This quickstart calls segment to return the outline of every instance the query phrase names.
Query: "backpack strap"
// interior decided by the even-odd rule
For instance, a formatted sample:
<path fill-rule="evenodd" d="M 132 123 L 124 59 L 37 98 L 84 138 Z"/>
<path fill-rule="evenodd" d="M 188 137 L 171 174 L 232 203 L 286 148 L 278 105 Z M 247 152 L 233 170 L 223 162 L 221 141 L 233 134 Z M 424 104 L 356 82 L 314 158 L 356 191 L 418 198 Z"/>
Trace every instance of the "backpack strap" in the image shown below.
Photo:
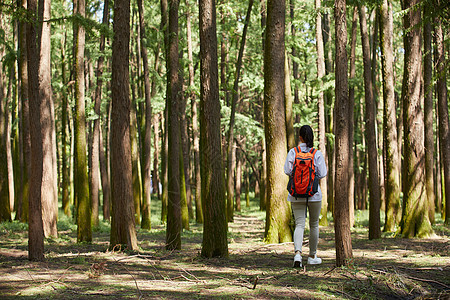
<path fill-rule="evenodd" d="M 314 148 L 311 148 L 309 152 L 310 153 L 314 155 L 316 155 L 314 154 L 318 151 Z"/>

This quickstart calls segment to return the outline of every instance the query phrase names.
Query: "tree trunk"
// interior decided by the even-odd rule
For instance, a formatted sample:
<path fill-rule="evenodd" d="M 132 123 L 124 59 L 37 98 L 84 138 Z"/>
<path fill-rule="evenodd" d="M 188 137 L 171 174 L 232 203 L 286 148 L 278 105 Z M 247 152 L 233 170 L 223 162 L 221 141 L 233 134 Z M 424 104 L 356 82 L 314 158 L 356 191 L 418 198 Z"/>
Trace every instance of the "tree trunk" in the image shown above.
<path fill-rule="evenodd" d="M 245 46 L 248 27 L 250 22 L 250 17 L 253 4 L 254 0 L 249 0 L 243 31 L 240 47 L 238 55 L 238 59 L 236 63 L 236 68 L 233 88 L 232 95 L 231 112 L 229 125 L 229 129 L 227 139 L 227 219 L 229 222 L 233 222 L 234 200 L 234 170 L 233 165 L 235 164 L 235 160 L 234 133 L 236 106 L 238 101 L 239 95 L 239 84 L 240 74 Z"/>
<path fill-rule="evenodd" d="M 429 217 L 431 223 L 434 224 L 435 220 L 435 204 L 434 181 L 434 145 L 433 122 L 433 87 L 432 82 L 433 72 L 432 49 L 432 29 L 431 20 L 426 17 L 431 15 L 431 7 L 428 5 L 424 5 L 424 23 L 423 27 L 424 33 L 424 69 L 423 73 L 424 87 L 424 125 L 425 133 L 424 131 L 425 141 L 425 165 L 426 187 L 428 203 Z"/>
<path fill-rule="evenodd" d="M 141 202 L 141 188 L 139 166 L 139 147 L 137 128 L 138 128 L 137 119 L 137 114 L 135 104 L 133 100 L 131 104 L 130 125 L 131 151 L 132 167 L 132 184 L 133 194 L 134 212 L 135 224 L 140 226 L 141 212 L 140 214 Z"/>
<path fill-rule="evenodd" d="M 335 184 L 335 211 L 334 209 L 335 227 L 336 266 L 341 266 L 349 264 L 353 256 L 350 231 L 350 220 L 348 202 L 349 189 L 348 182 L 349 154 L 349 137 L 348 114 L 349 107 L 348 90 L 348 75 L 347 71 L 348 67 L 346 47 L 347 43 L 346 0 L 335 0 L 335 18 L 336 22 L 335 27 L 336 66 L 335 93 L 336 100 L 335 111 L 336 126 L 335 130 L 336 136 L 335 148 L 336 161 Z"/>
<path fill-rule="evenodd" d="M 161 221 L 166 223 L 167 219 L 168 193 L 168 181 L 169 183 L 168 174 L 168 118 L 169 120 L 168 109 L 169 101 L 166 101 L 163 119 L 163 143 L 161 155 L 161 159 L 162 161 L 161 165 L 162 172 L 161 176 L 162 180 L 162 198 Z M 164 44 L 165 48 L 164 55 L 166 62 L 166 69 L 168 69 L 168 62 L 169 36 L 167 27 L 169 22 L 168 19 L 168 4 L 167 0 L 160 0 L 161 12 L 161 28 L 164 33 Z M 169 87 L 167 84 L 166 91 L 166 95 L 169 95 Z M 167 83 L 168 81 L 167 77 L 166 79 Z"/>
<path fill-rule="evenodd" d="M 365 114 L 366 118 L 366 138 L 368 142 L 369 180 L 369 192 L 370 196 L 369 215 L 369 239 L 377 239 L 381 237 L 380 222 L 380 190 L 378 174 L 378 158 L 376 134 L 376 113 L 373 92 L 373 85 L 371 67 L 369 38 L 367 29 L 366 12 L 365 6 L 359 6 L 359 12 L 360 22 L 363 53 L 364 71 L 364 80 L 366 108 Z"/>
<path fill-rule="evenodd" d="M 143 188 L 142 193 L 143 197 L 142 198 L 142 217 L 141 228 L 146 229 L 151 229 L 151 150 L 151 130 L 152 120 L 151 97 L 150 83 L 149 74 L 148 57 L 146 43 L 147 40 L 146 35 L 146 31 L 144 17 L 144 6 L 142 0 L 137 0 L 139 15 L 140 41 L 140 49 L 143 63 L 144 75 L 143 73 L 144 81 L 145 109 L 145 128 L 142 148 L 143 154 L 143 159 L 141 167 L 142 169 L 142 184 Z M 154 179 L 156 179 L 156 175 Z"/>
<path fill-rule="evenodd" d="M 21 116 L 21 143 L 22 147 L 21 168 L 21 172 L 22 176 L 21 181 L 21 199 L 19 199 L 19 206 L 16 215 L 16 219 L 20 220 L 23 222 L 28 222 L 28 210 L 30 167 L 30 152 L 31 142 L 30 138 L 29 109 L 28 75 L 27 54 L 27 31 L 26 29 L 27 23 L 23 21 L 19 21 L 19 70 L 20 92 Z M 27 7 L 27 0 L 21 0 L 21 7 L 25 10 Z"/>
<path fill-rule="evenodd" d="M 334 185 L 335 173 L 334 169 L 335 161 L 335 141 L 329 137 L 326 144 L 328 157 L 326 157 L 328 161 L 327 168 L 328 166 L 327 183 L 327 201 L 328 209 L 334 216 Z M 325 55 L 325 73 L 328 74 L 334 73 L 331 41 L 330 24 L 330 19 L 329 14 L 325 14 L 322 19 L 323 29 L 322 33 Z M 324 92 L 325 114 L 325 121 L 326 133 L 334 133 L 333 102 L 333 97 L 331 91 Z"/>
<path fill-rule="evenodd" d="M 315 0 L 315 7 L 317 11 L 316 20 L 316 40 L 317 62 L 317 77 L 319 81 L 318 108 L 318 127 L 319 133 L 318 137 L 319 141 L 319 149 L 322 153 L 324 158 L 328 157 L 327 156 L 326 147 L 326 137 L 325 130 L 326 132 L 325 119 L 325 108 L 323 86 L 323 78 L 325 75 L 325 59 L 323 39 L 322 30 L 322 14 L 320 13 L 321 5 L 321 0 Z M 322 193 L 322 203 L 320 223 L 321 226 L 328 226 L 327 213 L 327 176 L 320 181 L 320 185 Z M 326 162 L 327 166 L 328 164 L 327 160 Z"/>
<path fill-rule="evenodd" d="M 47 151 L 48 147 L 44 148 L 45 144 L 44 141 L 48 141 L 48 135 L 43 135 L 49 131 L 49 124 L 45 123 L 41 121 L 41 103 L 44 99 L 40 97 L 39 67 L 40 65 L 40 51 L 38 47 L 39 24 L 31 22 L 27 24 L 27 54 L 29 94 L 30 106 L 30 136 L 31 140 L 30 149 L 30 177 L 29 210 L 28 254 L 29 260 L 39 261 L 44 259 L 44 230 L 42 206 L 43 198 L 45 196 L 43 187 L 48 188 L 48 183 L 43 184 L 44 166 L 44 157 L 48 159 Z M 37 0 L 28 0 L 27 5 L 28 13 L 32 16 L 37 16 Z M 42 27 L 42 16 L 38 19 Z"/>
<path fill-rule="evenodd" d="M 65 88 L 62 93 L 61 122 L 61 138 L 62 150 L 61 157 L 62 195 L 62 208 L 66 216 L 71 216 L 70 197 L 70 164 L 69 160 L 70 154 L 70 138 L 68 139 L 68 128 L 69 124 L 68 111 L 68 98 L 67 91 Z M 61 44 L 61 70 L 62 82 L 65 87 L 67 85 L 66 74 L 65 43 L 66 45 L 66 34 L 65 34 Z"/>
<path fill-rule="evenodd" d="M 267 16 L 266 35 L 264 57 L 264 115 L 267 167 L 267 178 L 266 193 L 267 201 L 266 220 L 265 241 L 269 243 L 292 242 L 292 233 L 289 225 L 291 216 L 291 212 L 287 200 L 287 192 L 286 187 L 288 178 L 280 167 L 284 164 L 286 156 L 287 142 L 285 124 L 285 91 L 284 87 L 285 77 L 285 38 L 285 0 L 277 1 L 269 0 L 267 3 Z"/>
<path fill-rule="evenodd" d="M 166 249 L 169 250 L 181 249 L 181 232 L 182 228 L 181 215 L 181 206 L 180 191 L 181 187 L 180 178 L 180 153 L 181 149 L 180 140 L 179 105 L 181 84 L 179 70 L 178 29 L 178 16 L 179 0 L 169 0 L 169 22 L 168 73 L 168 93 L 167 95 L 169 120 L 167 120 L 168 140 L 168 158 L 167 162 L 168 166 L 168 201 L 166 239 Z"/>
<path fill-rule="evenodd" d="M 85 76 L 84 67 L 85 33 L 85 28 L 81 23 L 77 23 L 76 26 L 75 54 L 74 52 L 75 66 L 75 128 L 76 170 L 76 187 L 75 192 L 77 200 L 77 242 L 92 242 L 91 217 L 91 201 L 89 191 L 89 186 L 87 160 L 86 152 L 87 148 L 86 143 L 86 129 L 85 106 Z M 77 0 L 77 9 L 76 13 L 80 19 L 85 17 L 85 0 Z"/>
<path fill-rule="evenodd" d="M 293 119 L 293 99 L 291 90 L 290 73 L 289 63 L 287 53 L 285 50 L 284 73 L 284 85 L 285 121 L 286 130 L 287 144 L 287 152 L 292 148 L 296 147 L 294 126 Z"/>
<path fill-rule="evenodd" d="M 349 88 L 349 117 L 348 115 L 349 123 L 349 158 L 350 156 L 349 165 L 349 202 L 350 226 L 353 228 L 354 224 L 355 192 L 354 194 L 355 183 L 354 160 L 353 141 L 354 143 L 354 123 L 355 89 L 352 84 Z M 350 46 L 350 70 L 349 79 L 352 80 L 355 78 L 356 72 L 356 42 L 357 36 L 358 14 L 358 8 L 355 6 L 353 9 L 352 26 Z"/>
<path fill-rule="evenodd" d="M 112 248 L 119 244 L 126 244 L 129 250 L 137 250 L 137 242 L 134 215 L 132 183 L 132 166 L 130 130 L 130 110 L 131 106 L 129 90 L 129 53 L 130 31 L 130 4 L 129 0 L 116 0 L 114 3 L 114 17 L 113 26 L 114 38 L 112 46 L 112 75 L 111 84 L 112 96 L 111 119 L 111 185 L 112 215 L 110 241 L 110 247 Z"/>
<path fill-rule="evenodd" d="M 393 18 L 392 5 L 388 0 L 384 0 L 380 7 L 380 41 L 382 62 L 383 84 L 384 118 L 384 131 L 383 129 L 384 138 L 386 173 L 385 193 L 386 195 L 385 224 L 384 231 L 389 232 L 393 231 L 400 221 L 401 217 L 400 187 L 399 183 L 400 179 L 398 159 L 399 161 L 399 156 L 397 138 L 397 125 L 394 83 L 393 35 Z"/>
<path fill-rule="evenodd" d="M 240 212 L 241 210 L 241 197 L 242 177 L 242 160 L 240 156 L 240 152 L 237 148 L 236 151 L 236 158 L 237 162 L 236 169 L 235 178 L 236 202 L 236 211 Z M 260 193 L 260 197 L 263 197 L 264 193 Z"/>
<path fill-rule="evenodd" d="M 405 53 L 402 95 L 403 109 L 404 145 L 403 185 L 403 211 L 401 225 L 401 232 L 403 236 L 407 238 L 416 237 L 427 237 L 433 232 L 429 221 L 426 196 L 425 179 L 424 127 L 424 122 L 421 108 L 421 61 L 422 57 L 421 46 L 421 31 L 419 25 L 421 21 L 421 10 L 418 6 L 419 0 L 406 0 L 402 3 L 404 8 L 407 12 L 403 18 L 405 34 L 404 37 L 404 44 Z"/>
<path fill-rule="evenodd" d="M 438 103 L 439 123 L 439 141 L 442 154 L 443 177 L 443 187 L 445 187 L 445 196 L 443 192 L 445 200 L 445 224 L 450 225 L 450 135 L 449 124 L 447 90 L 446 81 L 447 83 L 446 73 L 445 56 L 444 32 L 440 18 L 435 20 L 435 43 L 436 51 L 435 64 L 438 77 L 437 84 Z"/>
<path fill-rule="evenodd" d="M 6 115 L 7 111 L 7 106 L 8 102 L 5 96 L 3 83 L 6 82 L 2 70 L 4 69 L 0 67 L 0 222 L 11 221 L 11 211 L 9 199 L 9 185 L 8 172 L 7 153 L 7 149 L 6 145 L 7 141 L 7 119 L 8 119 Z M 0 57 L 4 57 L 4 51 L 3 46 L 0 46 Z M 0 30 L 2 30 L 2 21 L 0 16 Z"/>
<path fill-rule="evenodd" d="M 203 216 L 201 198 L 201 184 L 199 150 L 199 139 L 198 116 L 198 106 L 195 93 L 192 89 L 191 91 L 190 89 L 189 96 L 191 100 L 192 126 L 193 151 L 194 161 L 194 185 L 195 201 L 196 223 L 203 223 Z M 191 15 L 189 3 L 189 0 L 186 0 L 187 20 L 187 36 L 188 58 L 189 63 L 188 67 L 189 71 L 189 86 L 192 87 L 194 86 L 194 75 L 193 56 L 191 30 Z"/>
<path fill-rule="evenodd" d="M 200 143 L 201 191 L 204 221 L 203 238 L 202 245 L 201 256 L 206 257 L 228 257 L 227 228 L 225 193 L 225 184 L 223 180 L 223 173 L 221 148 L 220 109 L 218 75 L 217 43 L 216 22 L 216 10 L 215 1 L 211 0 L 199 0 L 200 48 L 200 76 L 201 80 L 200 101 Z"/>

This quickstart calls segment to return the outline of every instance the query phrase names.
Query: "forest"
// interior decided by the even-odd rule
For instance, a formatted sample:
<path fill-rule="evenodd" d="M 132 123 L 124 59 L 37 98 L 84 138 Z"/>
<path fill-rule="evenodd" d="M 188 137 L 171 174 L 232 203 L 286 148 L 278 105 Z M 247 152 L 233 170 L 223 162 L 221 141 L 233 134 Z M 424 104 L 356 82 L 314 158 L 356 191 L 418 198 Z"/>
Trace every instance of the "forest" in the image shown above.
<path fill-rule="evenodd" d="M 6 279 L 0 286 L 11 299 L 15 295 L 64 298 L 101 296 L 190 298 L 182 289 L 201 290 L 199 297 L 244 297 L 246 289 L 259 291 L 253 298 L 351 298 L 429 297 L 438 299 L 450 296 L 450 263 L 448 239 L 450 235 L 450 135 L 448 95 L 450 7 L 445 0 L 307 0 L 303 1 L 123 0 L 3 0 L 0 4 L 0 274 Z M 286 189 L 288 178 L 282 170 L 288 151 L 299 144 L 299 128 L 308 123 L 314 130 L 314 147 L 324 155 L 329 174 L 322 180 L 321 239 L 319 245 L 328 262 L 316 269 L 285 271 L 293 252 L 293 219 Z M 114 274 L 121 274 L 128 285 L 123 291 L 111 289 Z M 298 276 L 319 277 L 317 284 L 307 280 L 304 287 L 292 286 Z M 92 293 L 89 283 L 111 276 Z M 41 275 L 54 267 L 57 280 Z M 21 269 L 13 279 L 8 269 Z M 26 284 L 34 285 L 36 289 L 26 292 Z M 304 294 L 303 287 L 317 292 Z M 227 288 L 213 292 L 215 285 Z M 217 273 L 204 271 L 221 267 Z M 387 254 L 380 261 L 377 252 Z M 151 289 L 158 285 L 160 294 Z"/>

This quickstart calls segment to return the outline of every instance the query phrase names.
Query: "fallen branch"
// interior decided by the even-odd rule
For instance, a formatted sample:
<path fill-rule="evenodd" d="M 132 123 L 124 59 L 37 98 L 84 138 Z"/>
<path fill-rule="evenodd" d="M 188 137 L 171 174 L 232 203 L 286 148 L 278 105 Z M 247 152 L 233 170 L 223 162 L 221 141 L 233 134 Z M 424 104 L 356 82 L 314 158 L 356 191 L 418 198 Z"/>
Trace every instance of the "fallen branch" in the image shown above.
<path fill-rule="evenodd" d="M 435 283 L 444 287 L 447 289 L 450 289 L 450 287 L 445 284 L 434 280 L 418 278 L 416 277 L 410 276 L 406 274 L 398 274 L 400 275 L 413 280 L 416 280 L 424 282 Z M 375 269 L 372 271 L 384 274 L 389 274 L 388 272 L 380 270 Z"/>
<path fill-rule="evenodd" d="M 330 270 L 323 274 L 323 276 L 326 276 L 327 275 L 336 269 L 336 266 L 332 266 L 334 267 L 330 269 Z"/>
<path fill-rule="evenodd" d="M 112 256 L 114 260 L 123 266 L 123 267 L 133 279 L 135 283 L 139 296 L 138 300 L 139 298 L 140 300 L 143 296 L 143 295 L 139 288 L 136 280 L 132 273 L 130 272 L 126 266 L 121 264 L 120 261 L 119 261 L 113 256 Z"/>

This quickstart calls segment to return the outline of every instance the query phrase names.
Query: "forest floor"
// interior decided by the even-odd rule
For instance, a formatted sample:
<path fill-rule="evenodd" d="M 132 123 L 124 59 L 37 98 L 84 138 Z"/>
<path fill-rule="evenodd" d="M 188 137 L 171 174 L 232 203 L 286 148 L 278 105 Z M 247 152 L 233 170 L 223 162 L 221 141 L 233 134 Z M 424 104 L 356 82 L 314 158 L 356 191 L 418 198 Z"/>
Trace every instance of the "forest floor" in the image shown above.
<path fill-rule="evenodd" d="M 182 251 L 165 251 L 165 225 L 156 223 L 150 231 L 138 230 L 138 238 L 140 249 L 139 253 L 114 252 L 108 251 L 109 239 L 108 227 L 105 222 L 93 235 L 93 244 L 76 244 L 76 226 L 66 221 L 58 222 L 60 238 L 45 241 L 45 262 L 31 262 L 27 260 L 27 226 L 16 222 L 0 224 L 0 299 L 231 299 L 450 299 L 450 228 L 443 225 L 441 220 L 434 226 L 436 237 L 429 239 L 402 239 L 386 233 L 380 240 L 368 240 L 367 223 L 367 212 L 357 212 L 355 227 L 352 231 L 353 260 L 347 267 L 335 268 L 334 225 L 321 227 L 318 254 L 323 260 L 322 265 L 308 265 L 300 269 L 293 269 L 293 244 L 263 244 L 265 213 L 259 211 L 255 204 L 253 208 L 245 208 L 234 216 L 234 222 L 229 224 L 229 259 L 206 259 L 200 257 L 203 226 L 194 224 L 182 233 Z M 309 232 L 305 231 L 304 264 L 308 250 L 307 241 Z"/>

